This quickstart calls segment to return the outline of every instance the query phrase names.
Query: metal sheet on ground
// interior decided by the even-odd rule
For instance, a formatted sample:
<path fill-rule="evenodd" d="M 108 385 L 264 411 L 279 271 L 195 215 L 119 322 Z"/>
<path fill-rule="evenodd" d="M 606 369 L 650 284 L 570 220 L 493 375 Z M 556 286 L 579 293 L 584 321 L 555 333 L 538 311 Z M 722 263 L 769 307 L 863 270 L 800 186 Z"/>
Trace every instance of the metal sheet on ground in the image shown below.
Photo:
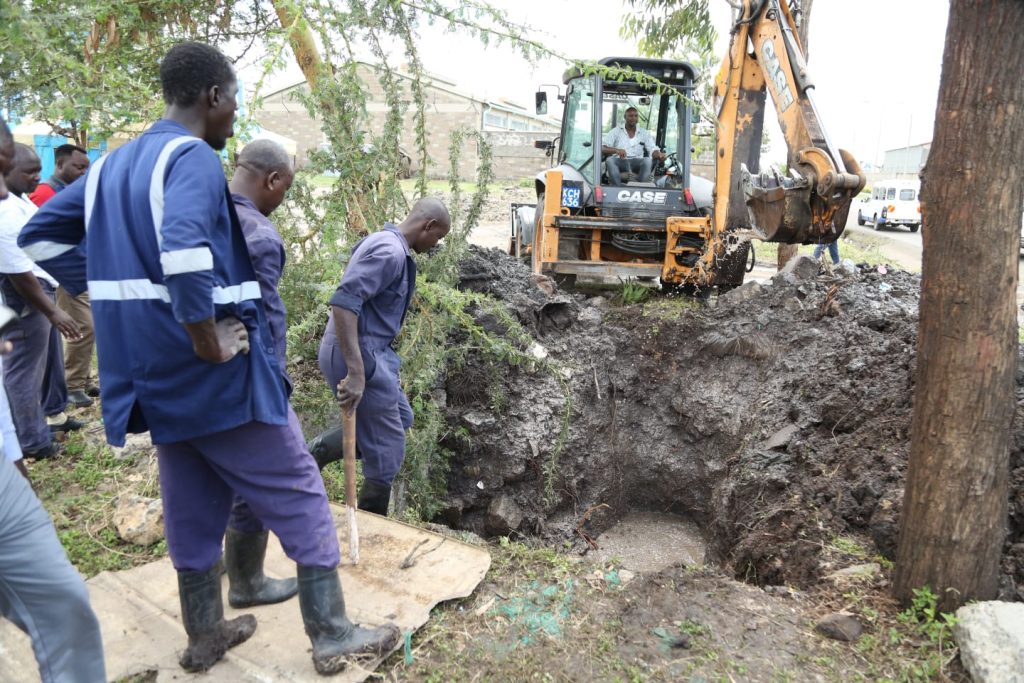
<path fill-rule="evenodd" d="M 108 680 L 113 680 L 154 670 L 158 681 L 184 680 L 285 682 L 324 681 L 313 669 L 310 643 L 304 632 L 297 597 L 280 604 L 235 611 L 226 605 L 227 579 L 223 585 L 226 618 L 249 612 L 257 616 L 258 628 L 250 640 L 233 649 L 208 674 L 188 675 L 176 663 L 187 640 L 180 619 L 176 576 L 169 558 L 125 571 L 102 573 L 87 581 L 92 602 L 103 631 Z M 358 511 L 360 565 L 352 566 L 347 557 L 348 534 L 345 507 L 331 505 L 342 551 L 341 576 L 349 617 L 357 623 L 374 625 L 391 620 L 406 633 L 424 626 L 434 604 L 470 595 L 486 574 L 491 560 L 487 550 L 389 519 Z M 35 683 L 40 681 L 28 638 L 8 622 L 0 622 L 0 682 Z M 267 575 L 277 578 L 294 576 L 295 568 L 272 534 L 265 565 Z M 348 666 L 347 671 L 329 680 L 351 682 L 363 681 L 383 659 Z"/>

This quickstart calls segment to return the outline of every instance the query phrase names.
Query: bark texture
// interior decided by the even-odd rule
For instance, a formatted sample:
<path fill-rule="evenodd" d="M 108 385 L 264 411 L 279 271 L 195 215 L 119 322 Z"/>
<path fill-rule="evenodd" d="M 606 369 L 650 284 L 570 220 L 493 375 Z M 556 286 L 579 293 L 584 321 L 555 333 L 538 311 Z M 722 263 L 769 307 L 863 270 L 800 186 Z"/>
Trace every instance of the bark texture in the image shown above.
<path fill-rule="evenodd" d="M 1024 187 L 1024 32 L 1024 3 L 1019 0 L 953 0 L 950 9 L 932 148 L 922 179 L 923 239 L 924 246 L 916 386 L 909 461 L 893 590 L 901 601 L 910 602 L 914 588 L 929 586 L 939 597 L 945 612 L 968 600 L 996 597 L 999 561 L 1007 526 L 1009 450 L 1015 405 L 1014 388 L 1018 346 L 1015 297 L 1018 275 L 1018 250 Z"/>

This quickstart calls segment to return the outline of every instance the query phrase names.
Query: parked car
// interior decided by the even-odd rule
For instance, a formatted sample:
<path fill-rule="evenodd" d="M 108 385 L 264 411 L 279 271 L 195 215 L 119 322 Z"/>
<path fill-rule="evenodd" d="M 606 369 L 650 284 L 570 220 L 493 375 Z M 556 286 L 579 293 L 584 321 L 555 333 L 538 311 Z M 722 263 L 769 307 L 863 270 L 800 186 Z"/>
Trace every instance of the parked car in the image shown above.
<path fill-rule="evenodd" d="M 920 182 L 916 180 L 886 180 L 875 183 L 869 196 L 864 197 L 858 204 L 858 225 L 871 224 L 876 231 L 889 226 L 905 225 L 911 232 L 917 232 L 921 224 L 921 211 L 919 199 Z"/>

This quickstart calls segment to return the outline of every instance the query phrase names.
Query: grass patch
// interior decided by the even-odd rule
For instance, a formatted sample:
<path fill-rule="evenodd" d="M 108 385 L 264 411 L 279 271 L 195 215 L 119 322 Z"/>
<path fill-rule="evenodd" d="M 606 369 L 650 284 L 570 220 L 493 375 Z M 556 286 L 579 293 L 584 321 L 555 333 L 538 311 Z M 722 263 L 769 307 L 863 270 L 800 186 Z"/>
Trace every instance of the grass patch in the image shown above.
<path fill-rule="evenodd" d="M 836 651 L 836 660 L 847 660 L 844 664 L 828 667 L 836 680 L 865 681 L 892 681 L 920 683 L 937 680 L 968 680 L 959 678 L 951 665 L 958 651 L 951 632 L 956 618 L 951 614 L 938 612 L 936 595 L 927 587 L 913 591 L 915 596 L 910 607 L 901 611 L 888 593 L 859 587 L 854 587 L 843 595 L 844 606 L 857 615 L 865 627 L 865 632 L 857 641 L 847 644 L 828 641 L 829 647 Z M 856 668 L 851 670 L 848 655 L 853 655 Z"/>
<path fill-rule="evenodd" d="M 881 248 L 886 242 L 883 238 L 870 235 L 855 234 L 857 235 L 844 234 L 839 240 L 840 260 L 850 260 L 857 264 L 864 263 L 875 266 L 885 264 L 892 264 L 892 260 L 884 256 L 881 252 Z M 762 266 L 773 267 L 777 264 L 779 243 L 753 241 L 756 254 L 757 264 Z M 815 245 L 801 245 L 797 252 L 802 255 L 813 256 Z M 827 250 L 822 256 L 827 259 Z"/>
<path fill-rule="evenodd" d="M 33 463 L 30 472 L 37 494 L 53 520 L 58 535 L 71 561 L 84 576 L 89 577 L 100 572 L 125 569 L 152 561 L 166 555 L 166 543 L 162 540 L 148 547 L 128 543 L 120 539 L 112 521 L 116 497 L 124 492 L 156 497 L 159 493 L 154 468 L 152 478 L 141 473 L 134 458 L 118 459 L 107 445 L 88 441 L 86 435 L 76 432 L 69 435 L 63 456 Z"/>
<path fill-rule="evenodd" d="M 688 312 L 699 310 L 703 308 L 703 304 L 695 298 L 687 296 L 671 294 L 657 297 L 646 302 L 643 307 L 643 316 L 672 321 L 677 320 Z"/>

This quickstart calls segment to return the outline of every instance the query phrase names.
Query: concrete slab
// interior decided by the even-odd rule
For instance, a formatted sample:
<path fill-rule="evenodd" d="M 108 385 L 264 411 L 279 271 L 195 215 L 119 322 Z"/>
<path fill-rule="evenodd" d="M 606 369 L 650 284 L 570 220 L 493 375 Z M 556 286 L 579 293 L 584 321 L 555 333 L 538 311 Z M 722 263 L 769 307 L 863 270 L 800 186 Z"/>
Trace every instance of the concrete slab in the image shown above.
<path fill-rule="evenodd" d="M 326 680 L 316 674 L 311 661 L 311 645 L 304 632 L 297 597 L 281 604 L 236 611 L 226 605 L 227 582 L 224 578 L 225 611 L 228 619 L 240 613 L 253 613 L 258 619 L 257 631 L 249 641 L 231 650 L 208 674 L 187 675 L 176 662 L 187 641 L 180 619 L 176 575 L 168 559 L 124 571 L 102 573 L 87 581 L 92 603 L 102 626 L 108 679 L 113 680 L 147 672 L 155 672 L 155 681 L 305 682 Z M 331 506 L 344 557 L 340 571 L 349 616 L 354 622 L 375 625 L 389 620 L 399 625 L 403 633 L 417 630 L 427 622 L 432 607 L 441 602 L 470 595 L 484 577 L 491 563 L 487 548 L 478 547 L 376 515 L 359 512 L 360 564 L 353 567 L 347 558 L 347 524 L 344 506 Z M 28 638 L 8 622 L 0 622 L 0 683 L 36 683 L 40 680 Z M 278 578 L 295 575 L 295 564 L 286 557 L 272 534 L 266 561 L 266 574 Z M 351 682 L 363 681 L 382 660 L 350 665 L 345 672 L 328 680 Z"/>

